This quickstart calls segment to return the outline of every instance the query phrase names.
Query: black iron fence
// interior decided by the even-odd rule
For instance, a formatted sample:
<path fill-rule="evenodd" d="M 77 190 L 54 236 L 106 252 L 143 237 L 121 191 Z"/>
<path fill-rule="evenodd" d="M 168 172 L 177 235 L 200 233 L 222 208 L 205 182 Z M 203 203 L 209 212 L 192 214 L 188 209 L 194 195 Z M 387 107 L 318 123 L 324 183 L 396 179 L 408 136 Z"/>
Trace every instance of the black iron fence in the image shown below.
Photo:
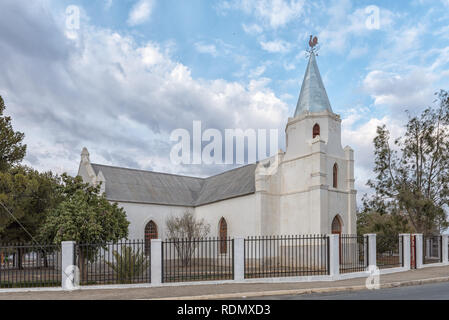
<path fill-rule="evenodd" d="M 20 288 L 43 287 L 56 287 L 61 285 L 61 246 L 52 244 L 39 245 L 21 244 L 0 244 L 0 288 Z"/>
<path fill-rule="evenodd" d="M 368 237 L 363 236 L 351 235 L 340 235 L 340 273 L 360 272 L 365 271 L 368 266 L 368 256 L 369 252 L 368 241 Z"/>
<path fill-rule="evenodd" d="M 244 277 L 248 279 L 324 275 L 328 275 L 330 270 L 329 251 L 330 239 L 328 235 L 297 235 L 295 236 L 257 236 L 244 239 Z M 151 244 L 144 240 L 126 240 L 114 243 L 86 244 L 75 244 L 75 263 L 78 268 L 80 285 L 128 284 L 151 283 Z M 163 283 L 216 280 L 234 280 L 234 240 L 229 238 L 204 238 L 202 239 L 173 239 L 162 241 L 161 264 L 162 279 Z M 61 245 L 36 245 L 14 244 L 12 245 L 0 245 L 0 288 L 57 287 L 61 286 Z M 368 237 L 353 235 L 340 235 L 339 252 L 340 273 L 361 272 L 367 270 L 369 253 Z M 376 236 L 376 259 L 378 268 L 390 268 L 404 266 L 404 238 L 396 235 L 390 237 L 380 235 Z M 442 262 L 443 250 L 442 235 L 436 236 L 423 236 L 422 250 L 423 264 Z M 416 265 L 416 245 L 415 236 L 411 236 L 411 266 Z"/>
<path fill-rule="evenodd" d="M 76 264 L 79 270 L 79 279 L 80 285 L 128 284 L 151 283 L 150 246 L 143 240 L 125 240 L 116 243 L 82 244 L 76 244 L 75 248 Z"/>
<path fill-rule="evenodd" d="M 387 236 L 381 235 L 376 235 L 376 260 L 378 268 L 387 268 L 402 267 L 404 266 L 403 251 L 403 237 L 398 235 Z"/>
<path fill-rule="evenodd" d="M 442 237 L 443 236 L 440 235 L 436 236 L 423 236 L 423 264 L 439 263 L 442 262 Z"/>
<path fill-rule="evenodd" d="M 262 236 L 245 238 L 244 245 L 245 267 L 244 265 L 245 278 L 287 277 L 299 276 L 325 275 L 329 274 L 329 237 L 325 235 L 300 235 L 296 236 Z"/>
<path fill-rule="evenodd" d="M 232 280 L 234 277 L 234 240 L 229 238 L 205 238 L 201 239 L 170 239 L 162 242 L 162 282 L 166 283 L 171 282 L 205 281 L 212 280 Z"/>

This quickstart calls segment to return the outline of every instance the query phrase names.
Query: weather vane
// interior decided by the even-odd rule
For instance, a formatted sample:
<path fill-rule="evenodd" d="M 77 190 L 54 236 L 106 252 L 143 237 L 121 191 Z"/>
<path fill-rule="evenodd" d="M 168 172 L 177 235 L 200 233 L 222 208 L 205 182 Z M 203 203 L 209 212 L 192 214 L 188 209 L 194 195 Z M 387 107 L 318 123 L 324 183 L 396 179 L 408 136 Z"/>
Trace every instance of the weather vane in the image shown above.
<path fill-rule="evenodd" d="M 313 53 L 316 55 L 318 55 L 319 47 L 318 43 L 318 39 L 316 36 L 310 35 L 309 44 L 308 42 L 309 46 L 306 50 L 306 55 L 309 56 Z"/>

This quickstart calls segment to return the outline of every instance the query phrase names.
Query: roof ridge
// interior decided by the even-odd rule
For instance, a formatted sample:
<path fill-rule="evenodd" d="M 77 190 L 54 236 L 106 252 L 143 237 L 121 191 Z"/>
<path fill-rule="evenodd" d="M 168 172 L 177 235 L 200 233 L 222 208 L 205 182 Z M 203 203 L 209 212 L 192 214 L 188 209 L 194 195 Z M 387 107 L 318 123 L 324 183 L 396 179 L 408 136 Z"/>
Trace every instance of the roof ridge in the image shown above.
<path fill-rule="evenodd" d="M 176 174 L 166 173 L 162 172 L 154 171 L 139 169 L 123 167 L 93 163 L 92 164 L 92 165 L 117 169 L 121 169 L 125 170 L 141 172 L 159 174 L 174 176 L 189 178 L 204 180 L 222 175 L 233 171 L 247 167 L 252 165 L 256 165 L 257 163 L 256 161 L 255 163 L 247 164 L 239 167 L 224 171 L 218 174 L 209 176 L 205 178 Z"/>
<path fill-rule="evenodd" d="M 176 174 L 162 172 L 154 171 L 139 169 L 123 167 L 108 165 L 107 165 L 92 163 L 92 166 L 98 166 L 125 170 L 132 171 L 149 173 L 166 175 L 179 177 L 196 179 L 203 180 L 208 179 L 199 177 L 191 176 Z"/>

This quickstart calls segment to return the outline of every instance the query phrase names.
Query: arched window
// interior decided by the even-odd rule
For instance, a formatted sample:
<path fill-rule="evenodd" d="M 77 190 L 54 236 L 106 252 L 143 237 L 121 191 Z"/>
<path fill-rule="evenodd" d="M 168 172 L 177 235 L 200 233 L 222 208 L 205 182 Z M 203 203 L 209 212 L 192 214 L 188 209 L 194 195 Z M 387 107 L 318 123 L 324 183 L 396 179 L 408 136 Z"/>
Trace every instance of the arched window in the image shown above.
<path fill-rule="evenodd" d="M 338 188 L 338 165 L 335 163 L 333 167 L 333 188 Z"/>
<path fill-rule="evenodd" d="M 151 245 L 151 240 L 154 239 L 158 239 L 158 231 L 157 226 L 155 222 L 151 220 L 145 227 L 145 250 L 147 254 L 149 254 Z"/>
<path fill-rule="evenodd" d="M 332 231 L 331 229 L 332 234 L 341 234 L 342 230 L 342 226 L 340 218 L 339 215 L 335 216 L 332 222 L 332 227 L 331 225 Z"/>
<path fill-rule="evenodd" d="M 222 217 L 219 223 L 219 229 L 220 249 L 220 254 L 226 254 L 227 252 L 227 231 L 228 233 L 227 227 L 227 223 L 225 219 L 223 218 Z"/>
<path fill-rule="evenodd" d="M 315 137 L 320 135 L 320 126 L 317 124 L 315 124 L 313 128 L 313 138 L 315 138 Z"/>

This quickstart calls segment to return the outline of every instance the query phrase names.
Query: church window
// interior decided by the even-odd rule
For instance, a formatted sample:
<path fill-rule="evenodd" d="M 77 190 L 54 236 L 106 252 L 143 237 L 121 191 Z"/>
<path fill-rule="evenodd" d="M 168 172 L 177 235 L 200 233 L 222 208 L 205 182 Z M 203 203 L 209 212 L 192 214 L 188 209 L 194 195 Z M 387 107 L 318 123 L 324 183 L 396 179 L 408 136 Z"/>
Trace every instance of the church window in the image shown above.
<path fill-rule="evenodd" d="M 313 138 L 315 138 L 315 137 L 320 135 L 320 126 L 317 124 L 315 124 L 313 128 Z"/>
<path fill-rule="evenodd" d="M 151 240 L 154 239 L 158 239 L 158 231 L 157 226 L 155 222 L 151 220 L 146 226 L 145 229 L 145 250 L 147 254 L 149 254 L 151 245 Z"/>
<path fill-rule="evenodd" d="M 220 254 L 226 254 L 227 252 L 227 231 L 228 233 L 227 227 L 227 223 L 225 219 L 223 218 L 222 217 L 219 223 L 219 235 L 220 245 L 219 250 L 220 248 Z"/>
<path fill-rule="evenodd" d="M 338 186 L 338 165 L 335 163 L 333 167 L 333 188 L 337 188 Z"/>

